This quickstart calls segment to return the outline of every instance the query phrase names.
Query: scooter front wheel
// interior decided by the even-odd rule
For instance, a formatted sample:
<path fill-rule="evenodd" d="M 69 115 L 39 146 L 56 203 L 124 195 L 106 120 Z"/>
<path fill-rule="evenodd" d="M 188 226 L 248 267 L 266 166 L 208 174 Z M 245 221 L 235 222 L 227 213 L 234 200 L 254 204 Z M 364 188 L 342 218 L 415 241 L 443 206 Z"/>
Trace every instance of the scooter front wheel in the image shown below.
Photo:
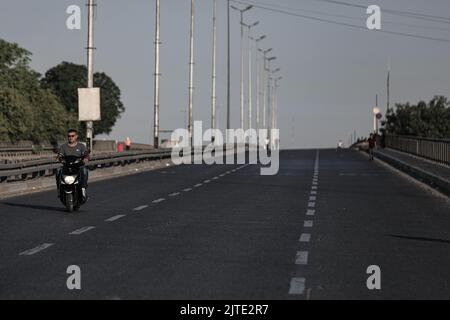
<path fill-rule="evenodd" d="M 67 194 L 66 197 L 66 207 L 67 211 L 71 213 L 71 212 L 75 211 L 74 210 L 73 195 L 71 194 Z"/>

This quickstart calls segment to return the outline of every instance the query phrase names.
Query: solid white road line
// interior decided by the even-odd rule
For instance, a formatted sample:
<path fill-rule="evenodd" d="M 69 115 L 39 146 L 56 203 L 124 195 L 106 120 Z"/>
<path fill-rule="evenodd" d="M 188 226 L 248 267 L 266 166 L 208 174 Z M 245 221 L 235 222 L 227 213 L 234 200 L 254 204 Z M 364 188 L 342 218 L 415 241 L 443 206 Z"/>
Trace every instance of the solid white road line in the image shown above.
<path fill-rule="evenodd" d="M 308 251 L 298 251 L 296 255 L 295 265 L 306 265 L 308 262 Z"/>
<path fill-rule="evenodd" d="M 315 214 L 315 210 L 313 209 L 307 209 L 306 215 L 311 216 L 313 216 Z"/>
<path fill-rule="evenodd" d="M 299 240 L 301 242 L 309 242 L 311 237 L 311 234 L 307 233 L 303 233 L 302 235 L 301 233 L 301 236 Z"/>
<path fill-rule="evenodd" d="M 304 223 L 304 227 L 313 227 L 313 221 L 311 220 L 305 220 Z"/>
<path fill-rule="evenodd" d="M 50 247 L 54 245 L 54 243 L 45 243 L 36 247 L 25 251 L 20 253 L 19 255 L 26 255 L 28 256 L 33 255 Z"/>
<path fill-rule="evenodd" d="M 305 289 L 305 278 L 297 277 L 295 277 L 291 279 L 289 293 L 291 295 L 301 295 L 304 293 Z"/>
<path fill-rule="evenodd" d="M 91 230 L 95 228 L 94 226 L 88 226 L 81 228 L 74 231 L 68 234 L 73 235 L 79 235 L 86 232 Z"/>
<path fill-rule="evenodd" d="M 125 215 L 117 215 L 115 216 L 114 216 L 105 220 L 107 222 L 112 222 L 117 220 L 121 218 L 127 216 Z"/>
<path fill-rule="evenodd" d="M 141 205 L 143 206 L 139 206 L 133 209 L 133 211 L 140 211 L 148 207 L 148 205 Z"/>
<path fill-rule="evenodd" d="M 165 201 L 165 198 L 161 198 L 153 201 L 151 202 L 155 204 L 158 203 Z"/>

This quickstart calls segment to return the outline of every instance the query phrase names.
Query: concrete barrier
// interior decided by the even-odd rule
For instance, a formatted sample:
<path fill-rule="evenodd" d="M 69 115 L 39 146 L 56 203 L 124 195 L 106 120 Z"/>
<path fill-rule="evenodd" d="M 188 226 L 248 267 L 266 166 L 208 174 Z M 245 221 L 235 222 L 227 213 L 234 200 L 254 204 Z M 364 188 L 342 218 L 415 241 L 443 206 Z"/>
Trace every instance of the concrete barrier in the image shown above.
<path fill-rule="evenodd" d="M 431 173 L 409 164 L 396 158 L 383 153 L 375 151 L 374 156 L 379 159 L 398 169 L 414 178 L 423 182 L 433 188 L 434 188 L 450 197 L 450 181 L 444 178 L 435 175 Z"/>

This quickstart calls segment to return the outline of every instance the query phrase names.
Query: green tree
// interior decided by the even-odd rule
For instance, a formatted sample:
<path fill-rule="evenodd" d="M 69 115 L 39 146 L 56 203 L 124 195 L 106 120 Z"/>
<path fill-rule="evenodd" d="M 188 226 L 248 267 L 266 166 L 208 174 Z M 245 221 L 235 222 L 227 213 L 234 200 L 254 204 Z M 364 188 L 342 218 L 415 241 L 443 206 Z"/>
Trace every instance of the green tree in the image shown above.
<path fill-rule="evenodd" d="M 29 64 L 31 60 L 31 53 L 15 44 L 0 39 L 0 140 L 14 142 L 20 140 L 31 140 L 35 142 L 50 142 L 60 140 L 64 138 L 67 125 L 73 121 L 73 120 L 59 101 L 49 90 L 45 90 L 41 88 L 39 79 L 40 75 L 30 68 Z"/>
<path fill-rule="evenodd" d="M 396 110 L 390 110 L 386 116 L 387 120 L 385 124 L 385 129 L 389 134 L 436 138 L 450 138 L 450 104 L 446 97 L 442 96 L 435 96 L 428 104 L 422 100 L 416 105 L 411 105 L 410 103 L 402 104 L 396 104 Z"/>
<path fill-rule="evenodd" d="M 78 113 L 78 94 L 77 89 L 86 87 L 87 81 L 87 70 L 86 66 L 65 62 L 62 63 L 50 69 L 46 72 L 45 76 L 41 81 L 43 87 L 49 89 L 57 96 L 68 111 L 76 117 Z M 121 100 L 121 92 L 119 88 L 109 76 L 104 73 L 94 73 L 94 86 L 100 88 L 101 102 L 101 121 L 94 121 L 94 135 L 103 134 L 109 134 L 120 116 L 125 110 L 124 106 Z M 79 123 L 80 136 L 84 137 L 86 132 L 85 127 L 85 123 Z"/>

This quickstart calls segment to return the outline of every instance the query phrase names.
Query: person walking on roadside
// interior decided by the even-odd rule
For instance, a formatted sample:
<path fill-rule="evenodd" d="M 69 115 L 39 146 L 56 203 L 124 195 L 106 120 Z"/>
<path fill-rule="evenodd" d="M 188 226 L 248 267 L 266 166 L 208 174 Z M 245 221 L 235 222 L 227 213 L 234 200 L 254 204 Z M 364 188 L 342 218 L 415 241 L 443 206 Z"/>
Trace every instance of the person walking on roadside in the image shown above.
<path fill-rule="evenodd" d="M 369 159 L 370 161 L 374 160 L 374 150 L 376 146 L 376 137 L 375 135 L 371 133 L 368 140 L 369 148 Z"/>
<path fill-rule="evenodd" d="M 125 139 L 125 143 L 126 151 L 130 151 L 131 147 L 131 141 L 130 137 L 128 137 Z"/>

